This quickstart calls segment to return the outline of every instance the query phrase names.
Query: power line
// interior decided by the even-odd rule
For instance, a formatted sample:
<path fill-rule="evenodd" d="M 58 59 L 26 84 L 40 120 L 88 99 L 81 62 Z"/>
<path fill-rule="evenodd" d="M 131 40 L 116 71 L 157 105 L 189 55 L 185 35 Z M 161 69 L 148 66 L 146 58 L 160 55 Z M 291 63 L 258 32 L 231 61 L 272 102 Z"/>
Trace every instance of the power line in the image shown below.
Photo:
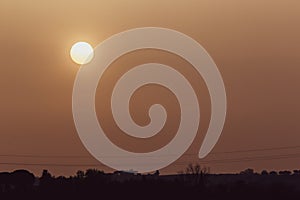
<path fill-rule="evenodd" d="M 293 154 L 282 154 L 278 155 L 262 156 L 257 156 L 240 158 L 226 159 L 215 159 L 213 160 L 201 161 L 200 164 L 224 164 L 240 162 L 245 162 L 263 160 L 272 160 L 285 159 L 296 158 L 300 158 L 300 153 L 297 153 Z M 13 165 L 18 166 L 22 165 L 23 166 L 47 166 L 66 167 L 90 167 L 94 166 L 95 167 L 99 166 L 104 166 L 106 165 L 100 163 L 98 164 L 67 164 L 47 163 L 27 163 L 21 162 L 23 163 L 15 162 L 0 162 L 0 165 Z M 177 162 L 172 165 L 174 165 L 181 166 L 186 165 L 186 162 Z"/>
<path fill-rule="evenodd" d="M 297 154 L 285 154 L 275 155 L 263 156 L 245 157 L 241 158 L 225 159 L 219 159 L 203 161 L 202 163 L 212 164 L 217 163 L 225 163 L 242 162 L 254 161 L 263 160 L 270 160 L 285 159 L 296 158 L 300 158 L 300 153 L 295 153 Z"/>
<path fill-rule="evenodd" d="M 0 162 L 0 165 L 9 165 L 20 166 L 18 165 L 25 166 L 49 166 L 66 167 L 84 167 L 101 166 L 106 166 L 102 164 L 63 164 L 47 163 L 26 163 L 10 162 Z"/>
<path fill-rule="evenodd" d="M 24 154 L 0 154 L 0 157 L 20 157 L 39 158 L 90 158 L 90 156 L 76 155 L 42 155 Z M 227 154 L 252 152 L 269 151 L 280 150 L 284 150 L 291 149 L 300 148 L 300 145 L 296 145 L 294 146 L 284 146 L 280 147 L 268 148 L 252 149 L 238 150 L 219 152 L 213 152 L 210 154 Z M 185 156 L 196 156 L 199 154 L 195 153 L 186 153 L 182 155 Z M 121 156 L 108 155 L 106 156 L 101 156 L 104 157 L 119 157 Z M 176 154 L 167 154 L 165 155 L 161 155 L 164 156 L 173 156 Z M 147 157 L 152 157 L 154 156 L 144 155 Z"/>
<path fill-rule="evenodd" d="M 219 152 L 212 152 L 212 154 L 221 154 L 236 153 L 251 152 L 266 151 L 280 150 L 291 149 L 300 148 L 300 145 L 297 145 L 293 146 L 284 146 L 280 147 L 268 148 L 252 149 L 240 150 L 229 151 Z"/>
<path fill-rule="evenodd" d="M 90 158 L 90 156 L 82 156 L 78 155 L 80 156 L 72 155 L 41 155 L 25 154 L 0 154 L 0 157 L 27 157 L 32 158 L 30 157 L 35 158 Z"/>

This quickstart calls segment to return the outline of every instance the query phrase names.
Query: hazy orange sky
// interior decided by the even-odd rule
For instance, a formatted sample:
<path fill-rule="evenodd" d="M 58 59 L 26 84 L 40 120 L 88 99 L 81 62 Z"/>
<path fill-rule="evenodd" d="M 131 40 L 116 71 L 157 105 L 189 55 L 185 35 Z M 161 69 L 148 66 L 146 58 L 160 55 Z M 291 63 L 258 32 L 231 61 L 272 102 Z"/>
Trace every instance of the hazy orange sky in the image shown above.
<path fill-rule="evenodd" d="M 223 77 L 227 93 L 228 107 L 227 119 L 221 138 L 209 156 L 203 160 L 198 160 L 197 155 L 200 145 L 199 138 L 181 159 L 161 171 L 171 174 L 182 169 L 190 162 L 221 161 L 207 163 L 212 172 L 236 172 L 249 167 L 259 171 L 263 169 L 275 170 L 300 168 L 300 148 L 288 148 L 273 150 L 227 153 L 223 154 L 218 152 L 265 149 L 283 147 L 300 146 L 300 90 L 300 2 L 293 0 L 264 0 L 241 1 L 237 0 L 218 1 L 204 0 L 165 0 L 161 1 L 137 0 L 99 0 L 89 1 L 85 0 L 35 1 L 0 0 L 0 7 L 0 82 L 1 94 L 0 103 L 0 171 L 26 168 L 40 175 L 42 169 L 46 168 L 56 175 L 72 175 L 79 169 L 90 168 L 86 166 L 59 166 L 61 164 L 79 165 L 100 164 L 87 151 L 82 144 L 76 132 L 72 116 L 72 88 L 79 66 L 72 61 L 69 55 L 70 48 L 76 41 L 87 41 L 94 47 L 109 36 L 125 30 L 138 27 L 153 26 L 175 29 L 190 36 L 199 42 L 209 53 L 216 63 Z M 176 64 L 170 56 L 165 55 L 164 62 Z M 248 162 L 241 160 L 249 157 L 255 157 Z M 140 61 L 147 57 L 145 51 Z M 286 159 L 277 159 L 282 157 L 290 157 Z M 109 168 L 99 167 L 105 171 Z M 100 103 L 98 111 L 102 111 Z M 152 56 L 158 54 L 152 52 Z M 132 63 L 127 59 L 126 63 Z M 271 158 L 275 154 L 275 159 Z M 53 164 L 58 166 L 48 166 Z"/>

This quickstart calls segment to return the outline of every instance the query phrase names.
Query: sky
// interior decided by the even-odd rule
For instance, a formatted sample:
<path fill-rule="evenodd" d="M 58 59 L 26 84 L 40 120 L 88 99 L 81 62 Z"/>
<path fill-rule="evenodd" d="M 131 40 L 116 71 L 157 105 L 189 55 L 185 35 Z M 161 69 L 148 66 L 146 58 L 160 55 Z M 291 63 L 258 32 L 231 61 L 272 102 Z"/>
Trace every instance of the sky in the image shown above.
<path fill-rule="evenodd" d="M 81 0 L 40 1 L 0 0 L 0 89 L 1 93 L 0 104 L 0 171 L 11 171 L 15 169 L 24 168 L 32 171 L 39 176 L 44 168 L 56 175 L 72 175 L 79 169 L 92 168 L 86 165 L 98 165 L 99 169 L 110 171 L 90 155 L 81 142 L 76 131 L 72 115 L 72 92 L 75 79 L 80 66 L 73 62 L 69 55 L 70 48 L 76 41 L 86 41 L 94 47 L 112 35 L 132 28 L 152 26 L 174 29 L 192 37 L 202 45 L 215 61 L 223 78 L 227 95 L 227 117 L 222 135 L 213 150 L 206 158 L 199 160 L 197 156 L 204 133 L 207 128 L 210 112 L 210 103 L 206 87 L 201 77 L 196 77 L 188 64 L 178 56 L 156 50 L 145 50 L 131 53 L 116 60 L 100 81 L 96 96 L 96 108 L 98 117 L 108 116 L 107 121 L 103 123 L 110 132 L 117 133 L 107 137 L 122 147 L 141 152 L 161 147 L 171 139 L 178 120 L 178 105 L 170 93 L 161 87 L 155 86 L 143 89 L 151 96 L 145 102 L 142 91 L 135 94 L 130 108 L 134 119 L 140 124 L 147 123 L 147 106 L 153 102 L 158 101 L 167 106 L 171 117 L 166 125 L 166 133 L 148 141 L 132 140 L 117 132 L 114 122 L 109 117 L 109 111 L 105 103 L 109 100 L 104 91 L 112 89 L 112 84 L 123 71 L 137 64 L 154 60 L 171 65 L 180 72 L 188 74 L 189 80 L 197 85 L 196 92 L 201 104 L 201 120 L 199 133 L 194 142 L 184 155 L 172 165 L 162 169 L 162 173 L 176 173 L 184 169 L 189 162 L 197 162 L 210 168 L 211 172 L 218 173 L 238 172 L 246 168 L 252 168 L 257 171 L 267 170 L 299 169 L 300 153 L 300 95 L 299 91 L 300 81 L 300 26 L 300 2 L 293 0 L 282 1 L 278 0 L 252 1 L 230 0 L 226 1 L 218 0 L 166 0 L 162 1 L 130 0 L 85 1 Z M 160 100 L 154 96 L 158 91 L 163 94 Z"/>

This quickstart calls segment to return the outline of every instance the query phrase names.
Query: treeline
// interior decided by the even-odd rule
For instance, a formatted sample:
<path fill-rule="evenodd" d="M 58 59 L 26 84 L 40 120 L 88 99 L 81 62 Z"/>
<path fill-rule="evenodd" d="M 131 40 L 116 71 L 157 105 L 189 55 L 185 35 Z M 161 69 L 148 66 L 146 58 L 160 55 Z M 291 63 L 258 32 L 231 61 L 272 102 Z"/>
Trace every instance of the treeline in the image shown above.
<path fill-rule="evenodd" d="M 160 175 L 159 171 L 149 174 L 144 175 L 133 172 L 129 172 L 117 171 L 113 173 L 108 173 L 95 169 L 89 169 L 85 171 L 78 171 L 75 176 L 66 177 L 62 176 L 56 177 L 53 176 L 45 169 L 40 177 L 36 177 L 31 173 L 25 170 L 17 170 L 11 173 L 5 172 L 0 173 L 0 199 L 85 199 L 114 199 L 118 198 L 127 199 L 217 199 L 293 199 L 300 199 L 300 171 L 296 170 L 292 172 L 287 171 L 275 172 L 268 172 L 265 170 L 260 173 L 256 173 L 251 169 L 247 169 L 237 174 L 209 174 L 208 168 L 202 168 L 198 165 L 189 165 L 186 169 L 179 174 L 173 175 Z"/>

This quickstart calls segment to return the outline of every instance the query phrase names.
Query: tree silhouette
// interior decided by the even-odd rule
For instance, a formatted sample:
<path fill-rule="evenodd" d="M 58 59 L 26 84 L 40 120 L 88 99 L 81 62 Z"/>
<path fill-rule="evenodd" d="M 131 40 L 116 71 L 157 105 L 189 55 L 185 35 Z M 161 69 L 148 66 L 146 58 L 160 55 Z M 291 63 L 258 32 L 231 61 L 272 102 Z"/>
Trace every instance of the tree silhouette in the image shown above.
<path fill-rule="evenodd" d="M 29 188 L 32 188 L 35 178 L 35 176 L 31 173 L 26 170 L 15 170 L 17 171 L 13 171 L 10 175 L 12 186 L 13 184 L 16 188 L 16 189 L 24 191 L 25 190 Z"/>
<path fill-rule="evenodd" d="M 267 170 L 263 170 L 261 173 L 261 175 L 268 175 L 269 174 Z"/>
<path fill-rule="evenodd" d="M 199 185 L 204 185 L 205 183 L 205 177 L 208 173 L 208 168 L 204 167 L 203 168 L 197 163 L 195 164 L 189 163 L 185 170 L 185 174 L 188 175 L 189 179 L 193 179 L 191 181 L 192 184 Z"/>
<path fill-rule="evenodd" d="M 253 175 L 254 174 L 254 170 L 250 168 L 246 169 L 240 172 L 241 175 Z"/>

